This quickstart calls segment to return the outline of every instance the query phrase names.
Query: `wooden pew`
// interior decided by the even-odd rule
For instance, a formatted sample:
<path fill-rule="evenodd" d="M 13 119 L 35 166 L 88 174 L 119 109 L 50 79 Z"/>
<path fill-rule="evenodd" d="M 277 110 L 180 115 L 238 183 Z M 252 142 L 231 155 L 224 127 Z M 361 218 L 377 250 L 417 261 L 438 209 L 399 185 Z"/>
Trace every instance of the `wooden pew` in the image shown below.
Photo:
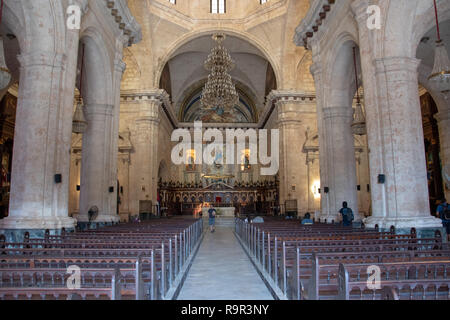
<path fill-rule="evenodd" d="M 385 263 L 377 265 L 381 272 L 381 280 L 379 283 L 379 289 L 369 289 L 367 281 L 368 277 L 367 270 L 371 265 L 367 264 L 339 265 L 338 288 L 338 298 L 341 300 L 362 299 L 363 295 L 370 295 L 373 300 L 388 299 L 400 300 L 401 299 L 411 300 L 420 293 L 420 300 L 429 299 L 439 300 L 443 299 L 447 300 L 450 299 L 450 280 L 449 276 L 450 266 L 450 260 L 446 261 L 422 262 L 390 263 Z M 414 291 L 420 287 L 420 292 Z M 355 292 L 360 293 L 355 296 Z"/>
<path fill-rule="evenodd" d="M 102 287 L 93 287 L 77 289 L 69 289 L 67 286 L 53 287 L 42 282 L 42 287 L 35 286 L 31 287 L 24 287 L 10 286 L 0 285 L 0 299 L 4 300 L 10 297 L 16 300 L 20 297 L 25 297 L 28 299 L 33 299 L 33 297 L 39 297 L 44 300 L 49 298 L 58 299 L 62 296 L 69 300 L 75 299 L 79 297 L 84 300 L 90 297 L 97 299 L 102 297 L 106 297 L 111 300 L 121 300 L 122 297 L 121 276 L 119 269 L 105 269 L 97 271 L 102 273 L 100 274 L 110 276 Z M 0 277 L 10 274 L 8 270 L 0 270 Z M 26 273 L 32 276 L 39 274 L 38 270 L 36 274 L 31 270 L 27 269 Z M 57 271 L 60 275 L 67 271 L 63 269 L 61 272 Z M 50 271 L 53 276 L 55 271 Z M 21 272 L 22 280 L 24 275 Z"/>

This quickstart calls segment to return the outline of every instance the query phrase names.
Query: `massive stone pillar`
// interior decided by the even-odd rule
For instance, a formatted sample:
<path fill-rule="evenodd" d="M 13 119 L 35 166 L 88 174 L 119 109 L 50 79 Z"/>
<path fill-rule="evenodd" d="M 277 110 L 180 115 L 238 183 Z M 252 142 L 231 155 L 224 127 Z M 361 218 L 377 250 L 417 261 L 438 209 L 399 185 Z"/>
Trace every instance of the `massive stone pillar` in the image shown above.
<path fill-rule="evenodd" d="M 315 61 L 311 67 L 310 71 L 314 78 L 316 92 L 317 114 L 317 124 L 319 139 L 320 186 L 321 196 L 320 201 L 321 203 L 319 215 L 315 216 L 318 221 L 322 217 L 330 216 L 330 200 L 324 190 L 329 184 L 328 175 L 328 162 L 329 160 L 327 156 L 327 137 L 326 128 L 324 124 L 323 108 L 324 84 L 322 63 L 318 61 L 320 58 L 318 47 L 316 42 L 312 42 L 313 48 L 313 53 L 317 53 L 313 57 L 313 61 Z"/>
<path fill-rule="evenodd" d="M 118 160 L 119 142 L 118 144 L 119 136 L 120 110 L 120 101 L 121 97 L 120 93 L 121 89 L 121 83 L 123 74 L 126 68 L 126 64 L 122 60 L 123 43 L 124 39 L 117 40 L 117 46 L 116 58 L 114 62 L 113 82 L 114 98 L 114 104 L 111 134 L 110 163 L 110 175 L 109 186 L 114 188 L 113 192 L 109 192 L 109 211 L 112 215 L 116 215 L 120 218 L 118 215 L 118 175 Z"/>
<path fill-rule="evenodd" d="M 277 103 L 278 113 L 278 125 L 280 132 L 280 204 L 284 205 L 286 200 L 297 200 L 298 213 L 302 215 L 308 211 L 308 197 L 310 186 L 307 185 L 308 177 L 308 168 L 306 158 L 306 154 L 301 152 L 307 136 L 307 131 L 316 131 L 316 126 L 315 104 L 305 97 L 298 94 L 283 94 Z"/>
<path fill-rule="evenodd" d="M 361 220 L 358 213 L 356 170 L 354 139 L 351 127 L 353 119 L 353 109 L 348 106 L 334 106 L 323 108 L 323 124 L 325 128 L 327 142 L 326 145 L 325 155 L 327 158 L 328 169 L 327 185 L 322 185 L 322 196 L 327 203 L 328 211 L 322 211 L 320 219 L 327 219 L 327 222 L 341 220 L 339 209 L 342 208 L 342 204 L 345 200 L 354 213 L 355 221 L 356 222 Z M 325 187 L 328 187 L 328 192 L 325 191 Z"/>
<path fill-rule="evenodd" d="M 450 201 L 450 100 L 447 100 L 447 109 L 441 109 L 435 117 L 438 122 L 438 126 L 440 142 L 440 156 L 442 164 L 442 174 L 443 176 L 445 197 Z"/>
<path fill-rule="evenodd" d="M 88 211 L 95 206 L 98 208 L 98 214 L 94 221 L 97 223 L 109 223 L 116 222 L 120 219 L 115 212 L 111 212 L 110 201 L 111 193 L 116 192 L 115 185 L 111 185 L 111 159 L 110 155 L 112 146 L 113 118 L 114 106 L 109 105 L 92 104 L 85 106 L 85 113 L 88 126 L 86 131 L 83 136 L 82 160 L 81 171 L 80 211 L 77 220 L 80 222 L 88 222 Z M 115 189 L 110 190 L 111 186 Z"/>
<path fill-rule="evenodd" d="M 69 178 L 69 156 L 65 155 L 69 153 L 70 147 L 72 108 L 73 104 L 63 97 L 69 90 L 69 78 L 75 74 L 75 63 L 66 65 L 67 56 L 53 52 L 36 51 L 19 55 L 21 65 L 19 95 L 17 111 L 13 157 L 10 205 L 10 214 L 8 218 L 0 222 L 0 228 L 4 230 L 22 230 L 32 231 L 43 233 L 45 229 L 54 230 L 64 228 L 68 229 L 73 228 L 75 223 L 74 219 L 68 217 L 68 193 L 67 182 Z M 16 236 L 20 238 L 20 234 L 14 231 L 7 233 L 11 241 Z M 61 174 L 63 183 L 59 183 L 55 178 L 56 174 Z"/>
<path fill-rule="evenodd" d="M 135 125 L 136 125 L 134 143 L 135 152 L 132 163 L 133 168 L 131 181 L 136 181 L 135 190 L 131 196 L 133 203 L 133 213 L 138 213 L 139 207 L 139 201 L 152 201 L 152 206 L 156 205 L 158 181 L 158 155 L 157 157 L 158 146 L 159 122 L 160 124 L 159 112 L 162 102 L 155 96 L 150 96 L 139 101 L 139 115 L 136 120 Z"/>
<path fill-rule="evenodd" d="M 369 226 L 377 223 L 383 229 L 393 225 L 397 228 L 433 228 L 442 226 L 441 221 L 430 215 L 425 156 L 424 139 L 418 89 L 417 68 L 420 61 L 414 58 L 404 57 L 388 57 L 376 60 L 376 73 L 379 89 L 380 121 L 383 127 L 383 132 L 381 139 L 383 145 L 385 168 L 384 166 L 385 185 L 386 215 L 382 218 L 375 216 L 368 219 Z"/>
<path fill-rule="evenodd" d="M 373 39 L 374 33 L 367 28 L 367 8 L 369 5 L 369 0 L 355 0 L 352 4 L 352 9 L 359 27 L 359 43 L 361 64 L 364 92 L 364 99 L 366 119 L 366 125 L 369 154 L 369 164 L 372 217 L 366 223 L 373 226 L 380 220 L 386 216 L 386 185 L 378 183 L 378 175 L 384 172 L 384 165 L 383 156 L 384 150 L 382 142 L 382 127 L 379 116 L 380 112 L 378 102 L 378 88 L 375 73 L 376 73 L 374 61 Z"/>

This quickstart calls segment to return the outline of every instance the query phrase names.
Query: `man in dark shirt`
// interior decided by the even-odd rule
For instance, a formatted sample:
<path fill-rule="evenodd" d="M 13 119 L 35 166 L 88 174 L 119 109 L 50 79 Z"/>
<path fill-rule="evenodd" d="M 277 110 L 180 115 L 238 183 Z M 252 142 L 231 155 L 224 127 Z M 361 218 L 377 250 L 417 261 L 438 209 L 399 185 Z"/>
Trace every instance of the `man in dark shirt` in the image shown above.
<path fill-rule="evenodd" d="M 354 217 L 353 212 L 351 208 L 348 208 L 348 206 L 347 202 L 343 202 L 343 208 L 340 209 L 339 212 L 342 216 L 343 225 L 346 226 L 351 226 L 354 219 Z"/>

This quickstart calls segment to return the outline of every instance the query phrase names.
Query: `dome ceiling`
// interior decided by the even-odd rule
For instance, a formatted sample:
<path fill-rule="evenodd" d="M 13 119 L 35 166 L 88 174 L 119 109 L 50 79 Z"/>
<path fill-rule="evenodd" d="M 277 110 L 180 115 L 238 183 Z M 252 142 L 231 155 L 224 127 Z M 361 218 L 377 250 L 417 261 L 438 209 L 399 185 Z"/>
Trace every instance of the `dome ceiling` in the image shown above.
<path fill-rule="evenodd" d="M 166 91 L 170 92 L 174 106 L 181 122 L 190 122 L 194 120 L 204 119 L 204 122 L 231 122 L 235 123 L 250 122 L 257 122 L 258 116 L 263 109 L 267 88 L 267 78 L 274 78 L 272 68 L 262 52 L 248 42 L 239 38 L 228 35 L 224 44 L 237 65 L 230 73 L 233 81 L 237 86 L 240 97 L 240 104 L 232 115 L 222 115 L 218 114 L 206 116 L 202 112 L 198 99 L 204 84 L 208 76 L 208 72 L 204 67 L 204 63 L 215 43 L 209 34 L 195 39 L 181 46 L 172 56 L 165 68 L 165 81 Z"/>

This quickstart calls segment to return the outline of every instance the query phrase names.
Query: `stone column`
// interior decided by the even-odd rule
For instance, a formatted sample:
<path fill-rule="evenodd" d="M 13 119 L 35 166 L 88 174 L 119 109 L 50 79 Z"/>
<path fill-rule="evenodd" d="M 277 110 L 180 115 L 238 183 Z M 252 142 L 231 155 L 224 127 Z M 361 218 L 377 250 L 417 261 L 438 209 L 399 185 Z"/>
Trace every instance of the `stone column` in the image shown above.
<path fill-rule="evenodd" d="M 117 198 L 118 192 L 117 188 L 118 172 L 118 146 L 119 134 L 120 112 L 120 105 L 121 83 L 123 74 L 126 68 L 126 64 L 122 60 L 123 40 L 118 40 L 117 47 L 116 58 L 114 64 L 113 82 L 114 98 L 114 105 L 111 131 L 111 135 L 110 164 L 110 175 L 109 186 L 114 188 L 114 191 L 108 193 L 109 197 L 109 211 L 113 216 L 117 216 L 118 220 L 120 218 L 117 214 Z"/>
<path fill-rule="evenodd" d="M 420 104 L 417 86 L 418 82 L 417 68 L 421 61 L 414 58 L 404 57 L 389 57 L 376 60 L 376 74 L 381 94 L 379 98 L 380 121 L 383 128 L 382 142 L 384 149 L 386 201 L 386 214 L 384 218 L 372 217 L 368 219 L 369 227 L 376 223 L 382 228 L 388 228 L 392 225 L 398 229 L 403 227 L 407 230 L 412 227 L 419 228 L 434 228 L 443 226 L 441 221 L 430 215 L 425 156 L 424 139 Z"/>
<path fill-rule="evenodd" d="M 314 62 L 310 69 L 312 76 L 313 74 L 316 91 L 317 115 L 317 123 L 319 139 L 320 179 L 321 199 L 320 197 L 321 206 L 319 215 L 314 218 L 318 220 L 324 217 L 330 216 L 330 200 L 328 195 L 324 191 L 324 187 L 329 187 L 330 183 L 328 177 L 328 162 L 329 160 L 327 156 L 327 137 L 328 137 L 324 123 L 323 111 L 324 91 L 324 83 L 322 66 L 320 62 L 319 47 L 315 41 L 311 41 L 312 43 L 314 56 L 313 57 Z"/>
<path fill-rule="evenodd" d="M 133 165 L 133 176 L 131 180 L 136 182 L 136 189 L 133 196 L 136 208 L 138 209 L 140 200 L 152 201 L 152 205 L 156 205 L 157 195 L 158 173 L 158 139 L 160 118 L 159 117 L 159 110 L 162 104 L 161 100 L 154 96 L 149 96 L 148 98 L 139 102 L 139 115 L 135 122 L 136 127 L 135 131 L 136 135 L 134 143 L 135 151 Z"/>
<path fill-rule="evenodd" d="M 343 202 L 346 201 L 351 209 L 352 208 L 356 222 L 360 221 L 361 219 L 358 213 L 356 171 L 354 139 L 351 129 L 351 125 L 353 120 L 353 109 L 349 106 L 334 106 L 332 107 L 323 108 L 323 124 L 325 128 L 327 143 L 326 154 L 328 167 L 327 169 L 328 175 L 327 179 L 328 185 L 323 185 L 322 190 L 322 196 L 328 204 L 329 212 L 322 211 L 320 219 L 327 219 L 327 222 L 335 221 L 336 222 L 341 220 L 339 212 Z M 329 187 L 329 192 L 325 193 L 324 187 Z"/>
<path fill-rule="evenodd" d="M 309 187 L 307 186 L 308 176 L 308 168 L 306 162 L 306 154 L 301 151 L 306 140 L 306 134 L 308 127 L 314 132 L 316 125 L 315 104 L 298 95 L 293 94 L 282 96 L 277 103 L 278 113 L 278 125 L 280 132 L 280 204 L 284 205 L 286 200 L 297 200 L 298 212 L 300 216 L 308 211 L 308 197 Z"/>
<path fill-rule="evenodd" d="M 369 162 L 370 185 L 372 216 L 366 223 L 373 227 L 378 221 L 386 216 L 387 207 L 386 198 L 386 186 L 378 183 L 378 175 L 384 172 L 384 165 L 383 156 L 384 150 L 382 142 L 382 125 L 379 118 L 380 110 L 379 112 L 378 98 L 381 93 L 378 89 L 375 73 L 374 54 L 373 43 L 376 33 L 367 28 L 367 9 L 370 4 L 368 0 L 355 0 L 351 6 L 358 24 L 359 30 L 359 42 L 362 74 L 364 90 L 364 99 L 366 119 L 366 124 L 368 147 L 370 151 L 368 154 Z"/>
<path fill-rule="evenodd" d="M 442 172 L 444 184 L 444 190 L 447 201 L 450 201 L 450 105 L 447 110 L 441 110 L 435 117 L 438 123 L 439 136 L 440 140 L 440 156 L 442 163 Z"/>
<path fill-rule="evenodd" d="M 117 222 L 119 219 L 115 212 L 111 212 L 110 201 L 110 197 L 111 161 L 110 157 L 113 137 L 111 135 L 112 131 L 114 106 L 110 105 L 96 105 L 92 104 L 85 107 L 85 113 L 88 124 L 87 129 L 83 136 L 82 161 L 81 170 L 80 212 L 77 220 L 80 222 L 88 222 L 88 212 L 92 206 L 96 206 L 99 210 L 97 218 L 95 220 L 96 223 L 108 223 Z"/>
<path fill-rule="evenodd" d="M 69 229 L 74 227 L 76 221 L 68 216 L 68 188 L 64 187 L 69 179 L 69 156 L 57 156 L 70 151 L 70 130 L 62 127 L 71 125 L 72 113 L 72 102 L 65 106 L 63 96 L 68 90 L 64 91 L 69 75 L 64 72 L 75 74 L 74 65 L 67 66 L 67 57 L 53 52 L 36 51 L 29 53 L 24 53 L 19 56 L 21 67 L 18 105 L 17 109 L 12 171 L 12 176 L 9 217 L 0 222 L 0 229 L 16 231 L 6 232 L 9 240 L 21 240 L 21 230 L 30 231 L 31 236 L 43 235 L 45 229 L 56 230 L 63 228 Z M 62 174 L 64 184 L 55 183 L 55 174 Z M 71 70 L 64 70 L 66 66 Z"/>

